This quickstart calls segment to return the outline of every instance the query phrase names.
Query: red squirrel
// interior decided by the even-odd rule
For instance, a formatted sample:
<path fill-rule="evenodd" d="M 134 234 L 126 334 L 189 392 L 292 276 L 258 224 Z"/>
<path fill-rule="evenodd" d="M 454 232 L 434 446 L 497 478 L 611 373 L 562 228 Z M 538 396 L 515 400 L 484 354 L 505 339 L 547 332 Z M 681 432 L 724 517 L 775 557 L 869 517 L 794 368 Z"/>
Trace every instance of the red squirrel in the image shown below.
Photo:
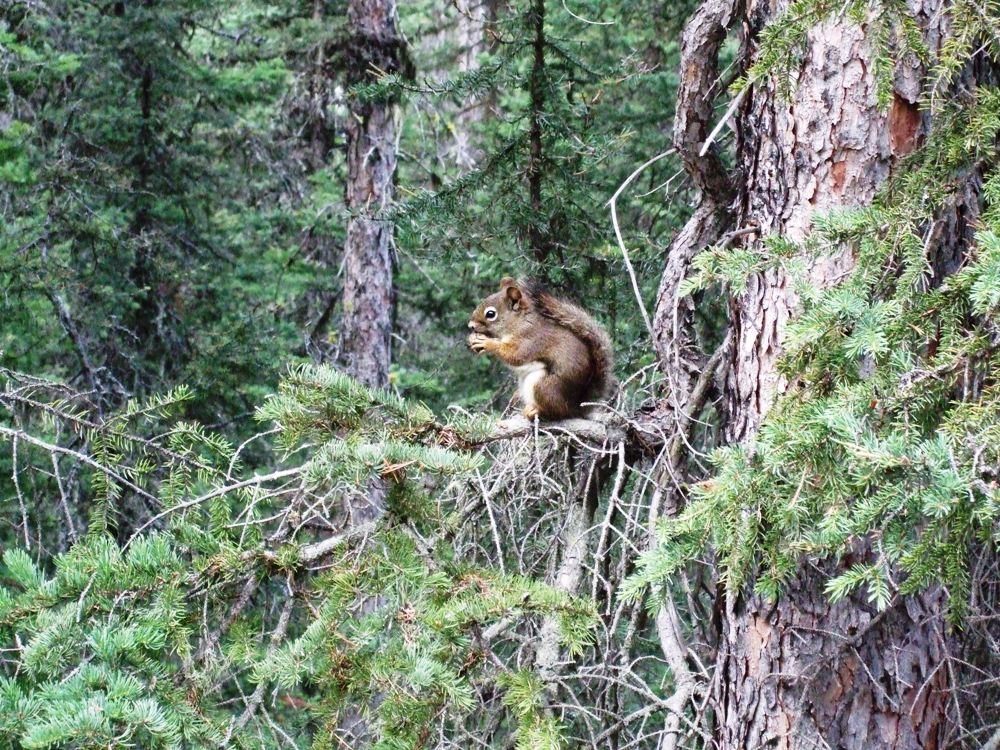
<path fill-rule="evenodd" d="M 474 352 L 494 355 L 511 368 L 518 377 L 518 391 L 527 419 L 557 420 L 584 415 L 582 403 L 604 398 L 613 381 L 613 356 L 610 338 L 602 326 L 577 305 L 554 297 L 539 284 L 505 277 L 500 284 L 500 290 L 484 299 L 470 317 L 468 345 Z"/>

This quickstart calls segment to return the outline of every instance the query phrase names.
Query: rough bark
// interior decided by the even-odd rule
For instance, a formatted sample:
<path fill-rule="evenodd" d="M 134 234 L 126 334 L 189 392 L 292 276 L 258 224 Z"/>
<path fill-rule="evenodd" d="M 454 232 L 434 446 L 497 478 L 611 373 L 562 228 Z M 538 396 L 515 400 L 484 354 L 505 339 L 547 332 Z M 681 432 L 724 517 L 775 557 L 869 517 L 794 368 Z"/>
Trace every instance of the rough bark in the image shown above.
<path fill-rule="evenodd" d="M 719 677 L 713 703 L 720 709 L 717 730 L 719 747 L 746 750 L 754 748 L 823 748 L 907 750 L 941 747 L 947 724 L 949 676 L 945 658 L 949 647 L 941 616 L 944 598 L 940 591 L 900 600 L 881 616 L 857 597 L 831 605 L 822 583 L 838 569 L 830 563 L 821 571 L 804 569 L 776 603 L 768 603 L 758 597 L 727 597 L 723 641 L 717 665 Z"/>
<path fill-rule="evenodd" d="M 941 620 L 942 597 L 938 591 L 896 602 L 882 617 L 858 598 L 830 605 L 822 584 L 838 570 L 835 560 L 818 565 L 804 564 L 794 581 L 774 604 L 748 592 L 726 594 L 721 628 L 714 697 L 719 748 L 937 748 L 943 739 L 948 695 L 947 669 L 941 665 L 947 644 Z M 918 110 L 919 70 L 902 66 L 897 70 L 894 104 L 884 113 L 876 105 L 873 51 L 863 27 L 837 14 L 810 31 L 805 55 L 794 77 L 791 98 L 782 98 L 769 82 L 755 84 L 743 102 L 737 121 L 737 157 L 742 185 L 737 202 L 737 226 L 757 226 L 760 237 L 778 233 L 794 241 L 805 238 L 817 210 L 869 204 L 900 158 L 914 147 L 929 123 Z M 751 277 L 746 293 L 732 302 L 732 343 L 724 391 L 728 416 L 727 433 L 729 441 L 751 442 L 764 417 L 787 385 L 776 367 L 786 326 L 798 303 L 789 278 L 779 269 Z M 836 283 L 851 269 L 854 259 L 847 249 L 817 259 L 808 271 L 811 282 L 822 289 Z M 769 5 L 749 2 L 745 9 L 748 33 L 746 52 L 752 56 L 758 32 L 787 6 L 785 2 Z M 912 0 L 911 7 L 933 49 L 938 42 L 937 0 Z"/>
<path fill-rule="evenodd" d="M 755 85 L 738 120 L 738 151 L 744 188 L 738 206 L 740 226 L 757 226 L 760 236 L 780 234 L 795 242 L 806 238 L 814 212 L 841 206 L 868 205 L 904 148 L 896 141 L 914 142 L 921 119 L 915 116 L 919 83 L 901 75 L 897 103 L 888 114 L 877 111 L 873 51 L 862 28 L 842 16 L 822 23 L 809 34 L 808 50 L 795 81 L 791 100 L 785 100 L 770 83 Z M 730 440 L 740 441 L 757 431 L 761 420 L 786 385 L 775 368 L 783 332 L 798 300 L 783 270 L 776 270 L 751 277 L 747 292 L 732 307 L 734 346 L 726 389 L 730 418 L 728 432 Z M 810 282 L 822 288 L 837 282 L 854 263 L 848 250 L 819 258 L 809 271 Z M 774 17 L 764 9 L 750 9 L 750 22 L 757 30 Z M 907 130 L 897 138 L 892 137 L 900 128 Z"/>
<path fill-rule="evenodd" d="M 708 0 L 699 7 L 685 27 L 681 47 L 680 78 L 673 132 L 674 147 L 694 185 L 695 211 L 671 243 L 658 291 L 653 320 L 654 343 L 660 367 L 667 380 L 667 392 L 651 416 L 654 430 L 664 436 L 664 458 L 656 479 L 662 490 L 656 494 L 650 509 L 649 534 L 652 539 L 658 517 L 676 515 L 683 501 L 683 483 L 687 480 L 688 436 L 714 385 L 724 350 L 709 356 L 697 349 L 693 336 L 694 300 L 679 293 L 695 254 L 719 242 L 731 224 L 732 183 L 715 144 L 700 153 L 711 131 L 715 100 L 719 94 L 719 54 L 733 19 L 734 0 Z M 688 647 L 674 602 L 668 595 L 656 614 L 655 625 L 662 652 L 673 677 L 673 693 L 666 699 L 664 724 L 659 743 L 660 750 L 676 750 L 682 739 L 682 717 L 691 699 L 705 689 L 687 667 Z"/>
<path fill-rule="evenodd" d="M 344 250 L 344 276 L 341 360 L 347 371 L 361 382 L 374 387 L 387 387 L 391 354 L 391 339 L 393 304 L 393 224 L 387 213 L 393 201 L 398 129 L 394 96 L 384 96 L 373 99 L 352 95 L 346 120 L 347 164 L 346 203 L 350 213 Z M 348 0 L 349 28 L 347 86 L 376 82 L 383 74 L 409 73 L 403 40 L 397 28 L 397 0 Z M 372 528 L 386 509 L 387 485 L 382 479 L 374 479 L 365 492 L 347 498 L 346 535 Z M 353 747 L 367 746 L 373 738 L 367 719 L 361 710 L 348 706 L 341 717 L 341 739 Z M 360 602 L 360 613 L 370 613 L 382 606 L 382 598 L 376 597 Z M 368 706 L 369 713 L 380 701 L 376 695 Z"/>
<path fill-rule="evenodd" d="M 350 373 L 366 384 L 380 387 L 388 384 L 393 300 L 393 225 L 386 214 L 394 195 L 397 127 L 395 103 L 391 97 L 372 98 L 350 97 L 350 110 L 346 120 L 348 177 L 346 187 L 346 203 L 350 212 L 344 254 L 344 285 L 341 360 Z M 405 69 L 403 40 L 397 29 L 396 0 L 350 0 L 348 7 L 350 34 L 348 54 L 348 86 L 374 82 L 382 73 L 397 73 Z"/>

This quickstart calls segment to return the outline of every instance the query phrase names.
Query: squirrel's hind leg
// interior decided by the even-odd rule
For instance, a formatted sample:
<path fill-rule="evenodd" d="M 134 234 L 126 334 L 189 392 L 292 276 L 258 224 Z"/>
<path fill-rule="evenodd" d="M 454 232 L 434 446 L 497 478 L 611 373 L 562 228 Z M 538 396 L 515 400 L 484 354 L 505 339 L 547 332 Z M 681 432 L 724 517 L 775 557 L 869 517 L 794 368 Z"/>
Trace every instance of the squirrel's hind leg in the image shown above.
<path fill-rule="evenodd" d="M 579 400 L 574 398 L 572 394 L 568 393 L 563 380 L 557 376 L 549 374 L 537 381 L 534 386 L 534 405 L 533 414 L 528 414 L 529 408 L 526 404 L 525 416 L 532 418 L 536 415 L 544 419 L 553 420 L 564 419 L 576 416 L 580 413 Z"/>

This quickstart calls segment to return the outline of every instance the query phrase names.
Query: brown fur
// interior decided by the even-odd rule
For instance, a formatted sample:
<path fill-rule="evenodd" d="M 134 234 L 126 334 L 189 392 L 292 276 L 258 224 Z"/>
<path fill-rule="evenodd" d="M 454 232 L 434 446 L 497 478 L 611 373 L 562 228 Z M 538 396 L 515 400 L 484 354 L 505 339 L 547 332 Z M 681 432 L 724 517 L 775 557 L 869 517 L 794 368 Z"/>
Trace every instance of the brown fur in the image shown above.
<path fill-rule="evenodd" d="M 469 347 L 478 353 L 483 352 L 496 356 L 518 372 L 520 392 L 525 403 L 524 414 L 530 418 L 560 419 L 583 414 L 582 402 L 597 400 L 605 396 L 612 381 L 613 360 L 610 339 L 602 327 L 587 313 L 576 305 L 553 296 L 536 283 L 503 278 L 498 292 L 484 299 L 474 312 L 469 322 Z M 492 307 L 496 316 L 489 320 L 486 312 Z"/>

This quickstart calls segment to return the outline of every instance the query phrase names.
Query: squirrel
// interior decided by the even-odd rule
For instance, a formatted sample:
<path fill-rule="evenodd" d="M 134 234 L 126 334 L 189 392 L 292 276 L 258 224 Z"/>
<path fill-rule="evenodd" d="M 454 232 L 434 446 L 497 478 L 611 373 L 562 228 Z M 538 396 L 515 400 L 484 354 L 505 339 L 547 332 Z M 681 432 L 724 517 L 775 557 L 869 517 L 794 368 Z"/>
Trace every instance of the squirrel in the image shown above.
<path fill-rule="evenodd" d="M 555 420 L 584 415 L 582 402 L 603 399 L 613 382 L 613 356 L 610 338 L 602 326 L 577 305 L 553 296 L 538 283 L 505 277 L 501 280 L 500 290 L 484 299 L 473 313 L 469 322 L 468 345 L 473 352 L 492 354 L 509 366 L 518 376 L 518 391 L 527 419 Z"/>

